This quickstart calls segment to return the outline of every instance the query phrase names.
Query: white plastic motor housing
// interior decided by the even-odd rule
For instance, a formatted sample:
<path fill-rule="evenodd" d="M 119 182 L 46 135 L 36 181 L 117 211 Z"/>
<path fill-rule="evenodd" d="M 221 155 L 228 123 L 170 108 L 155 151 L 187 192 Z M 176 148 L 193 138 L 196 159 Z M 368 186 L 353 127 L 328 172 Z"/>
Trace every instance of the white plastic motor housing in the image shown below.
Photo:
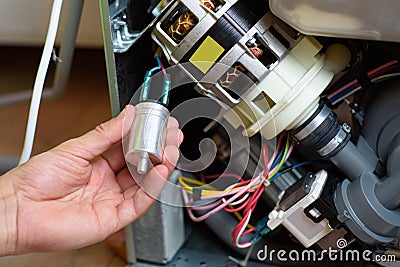
<path fill-rule="evenodd" d="M 310 36 L 306 36 L 288 53 L 276 67 L 247 94 L 243 97 L 242 101 L 233 108 L 225 113 L 224 117 L 233 127 L 237 128 L 243 124 L 245 135 L 251 136 L 259 132 L 267 139 L 272 139 L 281 132 L 285 130 L 289 130 L 298 127 L 302 123 L 317 109 L 320 95 L 331 81 L 334 75 L 334 70 L 326 67 L 325 55 L 319 53 L 323 46 L 314 38 Z M 257 101 L 260 95 L 265 95 L 275 103 L 269 108 L 265 108 L 265 102 L 260 106 L 261 101 Z"/>
<path fill-rule="evenodd" d="M 156 165 L 162 162 L 162 155 L 165 141 L 167 125 L 169 116 L 169 110 L 158 102 L 150 101 L 145 101 L 136 105 L 135 119 L 134 119 L 131 130 L 129 134 L 128 147 L 125 155 L 127 162 L 137 167 L 137 172 L 140 174 L 144 174 L 148 171 L 149 165 Z"/>

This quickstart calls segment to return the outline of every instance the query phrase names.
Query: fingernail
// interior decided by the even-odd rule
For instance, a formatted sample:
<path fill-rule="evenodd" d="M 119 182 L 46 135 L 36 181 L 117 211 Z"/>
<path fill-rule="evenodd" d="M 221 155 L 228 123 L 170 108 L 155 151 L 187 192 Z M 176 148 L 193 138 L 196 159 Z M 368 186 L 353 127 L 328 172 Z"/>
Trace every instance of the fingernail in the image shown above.
<path fill-rule="evenodd" d="M 182 129 L 179 133 L 178 139 L 179 137 L 178 141 L 179 139 L 179 145 L 181 145 L 184 139 L 184 135 L 182 131 Z"/>

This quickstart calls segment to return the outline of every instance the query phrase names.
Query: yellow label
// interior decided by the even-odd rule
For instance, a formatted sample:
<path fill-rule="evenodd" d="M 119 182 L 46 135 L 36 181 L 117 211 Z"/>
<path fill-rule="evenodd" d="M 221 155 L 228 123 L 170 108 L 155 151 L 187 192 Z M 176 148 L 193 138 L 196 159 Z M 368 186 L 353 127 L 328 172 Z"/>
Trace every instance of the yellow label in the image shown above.
<path fill-rule="evenodd" d="M 189 60 L 189 61 L 205 74 L 211 67 L 219 57 L 219 56 L 226 50 L 218 44 L 214 39 L 209 36 L 207 36 L 203 43 L 197 49 Z"/>

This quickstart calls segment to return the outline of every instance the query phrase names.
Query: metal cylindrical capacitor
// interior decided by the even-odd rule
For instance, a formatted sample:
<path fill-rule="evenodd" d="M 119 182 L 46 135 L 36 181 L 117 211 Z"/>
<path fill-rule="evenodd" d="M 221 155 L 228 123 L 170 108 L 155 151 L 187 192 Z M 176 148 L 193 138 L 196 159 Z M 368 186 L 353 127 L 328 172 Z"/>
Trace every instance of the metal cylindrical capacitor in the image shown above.
<path fill-rule="evenodd" d="M 162 162 L 162 150 L 164 145 L 167 125 L 169 116 L 169 112 L 167 108 L 157 102 L 145 101 L 136 105 L 136 109 L 135 118 L 133 122 L 131 130 L 129 134 L 128 147 L 126 154 L 126 158 L 127 162 L 137 167 L 137 171 L 139 174 L 143 174 L 147 173 L 149 164 L 157 165 Z"/>

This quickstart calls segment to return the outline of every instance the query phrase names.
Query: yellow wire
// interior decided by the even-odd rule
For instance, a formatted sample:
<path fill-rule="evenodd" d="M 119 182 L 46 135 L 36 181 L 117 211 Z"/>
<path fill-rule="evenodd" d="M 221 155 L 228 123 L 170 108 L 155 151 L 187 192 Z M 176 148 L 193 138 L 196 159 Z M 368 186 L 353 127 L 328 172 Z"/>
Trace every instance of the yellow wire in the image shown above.
<path fill-rule="evenodd" d="M 204 186 L 205 188 L 209 188 L 214 189 L 214 188 L 207 184 L 198 180 L 186 177 L 181 176 L 178 180 L 178 181 L 181 185 L 188 193 L 193 194 L 193 188 L 195 188 L 191 186 L 186 182 L 199 186 Z M 268 175 L 268 179 L 272 178 L 279 171 L 286 160 L 287 155 L 290 148 L 290 136 L 288 135 L 284 153 L 280 162 L 279 163 L 278 168 L 275 169 L 275 171 Z M 220 191 L 216 190 L 202 190 L 201 195 L 208 196 L 216 195 L 216 194 L 220 195 L 221 194 L 239 190 L 243 188 L 243 186 L 241 187 L 235 188 L 233 189 Z M 233 212 L 234 216 L 240 221 L 243 220 L 243 216 L 238 212 Z M 253 225 L 249 224 L 247 224 L 246 228 L 250 228 L 249 229 L 253 227 Z M 259 186 L 255 186 L 251 189 L 255 189 Z M 231 205 L 229 207 L 233 208 Z"/>
<path fill-rule="evenodd" d="M 195 185 L 203 186 L 207 186 L 207 184 L 198 180 L 186 177 L 181 176 L 179 179 L 179 182 L 181 185 L 191 187 L 184 182 L 186 181 Z"/>
<path fill-rule="evenodd" d="M 193 194 L 193 189 L 194 187 L 189 185 L 188 183 L 199 186 L 203 186 L 206 188 L 214 189 L 214 188 L 207 184 L 198 180 L 182 176 L 178 180 L 178 181 L 181 185 L 188 193 Z M 268 175 L 268 179 L 269 179 L 275 176 L 281 168 L 284 163 L 285 163 L 287 156 L 288 152 L 290 149 L 290 135 L 288 135 L 285 148 L 284 153 L 280 162 L 279 163 L 277 168 L 273 172 Z M 234 191 L 238 191 L 244 187 L 243 185 L 242 187 L 234 188 L 234 189 L 218 191 L 219 190 L 202 190 L 201 195 L 203 196 L 207 196 L 218 195 Z M 234 216 L 240 221 L 243 220 L 243 216 L 238 212 L 233 212 Z M 246 228 L 250 228 L 249 229 L 253 227 L 253 225 L 249 224 L 247 224 Z M 259 186 L 255 186 L 251 189 L 255 189 Z M 229 207 L 233 208 L 230 204 Z"/>
<path fill-rule="evenodd" d="M 288 134 L 288 136 L 284 153 L 281 160 L 278 165 L 278 166 L 273 172 L 268 175 L 269 176 L 268 179 L 270 179 L 276 175 L 281 168 L 284 163 L 285 163 L 288 152 L 290 148 L 290 137 Z"/>
<path fill-rule="evenodd" d="M 182 177 L 179 177 L 178 181 L 184 189 L 190 193 L 192 193 L 194 187 L 192 187 L 185 182 L 188 182 L 195 185 L 208 187 L 211 188 L 213 188 L 212 187 L 205 183 L 191 178 L 180 176 Z M 231 192 L 232 190 L 217 191 L 215 190 L 205 190 L 201 193 L 208 191 L 208 193 L 212 192 L 216 192 L 216 194 L 220 194 L 226 192 Z M 239 212 L 233 212 L 234 216 L 240 221 L 244 218 L 243 217 Z M 246 227 L 250 229 L 251 228 L 254 226 L 248 223 Z M 241 186 L 237 189 L 240 190 Z M 229 206 L 232 208 L 233 208 L 230 204 Z"/>
<path fill-rule="evenodd" d="M 186 177 L 181 177 L 177 180 L 183 188 L 189 193 L 191 194 L 193 193 L 193 189 L 194 187 L 186 183 L 188 182 L 192 184 L 200 186 L 204 186 L 205 188 L 209 188 L 214 189 L 214 188 L 207 184 L 203 182 L 193 179 Z M 206 189 L 208 190 L 202 190 L 201 195 L 204 196 L 208 196 L 224 194 L 226 193 L 239 191 L 245 187 L 243 186 L 232 189 L 225 190 L 219 191 L 221 190 L 212 190 Z M 255 186 L 251 189 L 255 189 L 259 186 Z"/>

